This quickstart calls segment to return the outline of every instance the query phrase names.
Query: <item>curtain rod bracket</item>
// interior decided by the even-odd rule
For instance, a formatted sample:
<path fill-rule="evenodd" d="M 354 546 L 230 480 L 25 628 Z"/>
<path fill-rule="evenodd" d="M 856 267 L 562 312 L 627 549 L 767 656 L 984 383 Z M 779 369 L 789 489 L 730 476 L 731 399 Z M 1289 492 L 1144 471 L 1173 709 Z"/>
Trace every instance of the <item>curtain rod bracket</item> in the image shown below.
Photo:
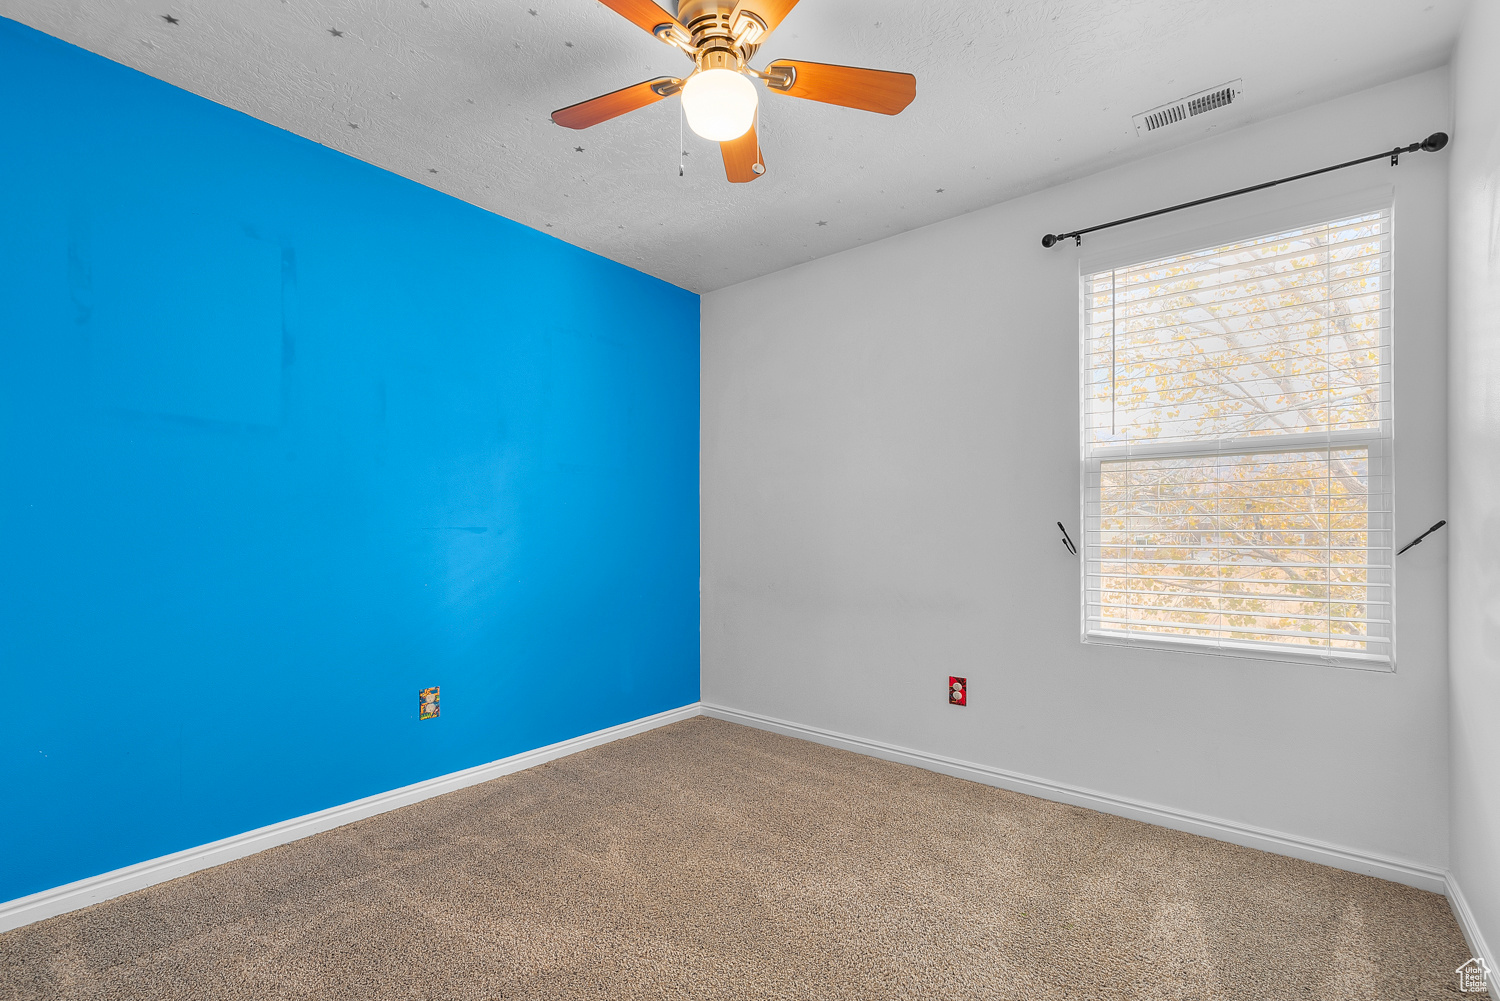
<path fill-rule="evenodd" d="M 1219 194 L 1065 233 L 1044 235 L 1042 242 L 1043 248 L 1051 248 L 1061 241 L 1072 238 L 1077 246 L 1081 246 L 1081 237 L 1085 234 L 1256 191 L 1289 182 L 1383 158 L 1389 155 L 1391 166 L 1398 166 L 1400 154 L 1418 152 L 1438 152 L 1449 143 L 1449 135 L 1444 132 L 1435 132 L 1420 142 L 1327 167 Z"/>

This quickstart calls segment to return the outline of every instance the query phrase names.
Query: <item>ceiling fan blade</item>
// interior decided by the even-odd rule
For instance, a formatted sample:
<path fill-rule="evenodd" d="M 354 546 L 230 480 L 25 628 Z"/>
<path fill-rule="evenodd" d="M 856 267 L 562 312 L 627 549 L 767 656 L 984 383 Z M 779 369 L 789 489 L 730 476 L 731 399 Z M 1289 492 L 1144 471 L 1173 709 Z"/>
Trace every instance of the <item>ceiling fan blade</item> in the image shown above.
<path fill-rule="evenodd" d="M 684 39 L 689 38 L 689 33 L 672 14 L 651 0 L 600 0 L 603 4 L 621 15 L 649 33 L 656 34 L 656 29 L 662 25 L 676 26 Z"/>
<path fill-rule="evenodd" d="M 584 129 L 646 106 L 680 91 L 682 82 L 676 78 L 662 77 L 633 85 L 553 112 L 551 118 L 556 124 L 573 129 Z"/>
<path fill-rule="evenodd" d="M 781 21 L 796 5 L 799 0 L 738 0 L 729 23 L 734 26 L 742 13 L 752 14 L 764 24 L 764 32 L 755 40 L 759 42 L 767 34 L 775 30 Z"/>
<path fill-rule="evenodd" d="M 765 169 L 759 146 L 758 137 L 754 123 L 751 128 L 742 136 L 737 139 L 720 143 L 721 151 L 728 180 L 735 183 L 747 183 L 764 175 Z"/>
<path fill-rule="evenodd" d="M 768 89 L 802 98 L 889 115 L 898 114 L 908 106 L 916 96 L 916 78 L 911 74 L 800 61 L 776 60 L 766 67 Z"/>

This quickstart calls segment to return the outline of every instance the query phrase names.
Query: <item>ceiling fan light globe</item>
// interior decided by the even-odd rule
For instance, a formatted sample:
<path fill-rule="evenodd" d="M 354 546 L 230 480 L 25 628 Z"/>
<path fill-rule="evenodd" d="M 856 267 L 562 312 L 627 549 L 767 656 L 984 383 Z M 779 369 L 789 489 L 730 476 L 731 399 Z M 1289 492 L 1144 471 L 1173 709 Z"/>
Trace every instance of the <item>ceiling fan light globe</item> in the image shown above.
<path fill-rule="evenodd" d="M 687 123 L 694 133 L 706 139 L 717 142 L 727 142 L 743 136 L 753 125 L 758 104 L 758 96 L 754 84 L 745 76 L 734 70 L 715 68 L 695 72 L 684 84 L 681 97 Z"/>

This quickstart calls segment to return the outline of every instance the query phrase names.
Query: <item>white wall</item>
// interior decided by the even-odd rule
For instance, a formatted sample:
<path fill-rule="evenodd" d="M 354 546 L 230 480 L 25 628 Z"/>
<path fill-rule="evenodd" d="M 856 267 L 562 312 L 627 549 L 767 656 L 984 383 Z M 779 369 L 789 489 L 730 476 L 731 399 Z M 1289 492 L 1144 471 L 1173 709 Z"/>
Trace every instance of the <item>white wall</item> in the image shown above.
<path fill-rule="evenodd" d="M 1500 60 L 1500 4 L 1485 1 L 1472 7 L 1453 62 L 1456 120 L 1452 175 L 1452 288 L 1450 450 L 1462 458 L 1449 469 L 1452 523 L 1450 544 L 1451 744 L 1452 756 L 1451 869 L 1491 951 L 1500 945 Z"/>
<path fill-rule="evenodd" d="M 1397 563 L 1398 671 L 1392 674 L 1081 645 L 1079 640 L 1079 567 L 1058 539 L 1059 518 L 1078 536 L 1078 249 L 1040 247 L 1042 233 L 1082 226 L 1412 142 L 1449 125 L 1448 73 L 1440 69 L 705 296 L 702 313 L 702 629 L 704 701 L 1440 868 L 1447 863 L 1446 539 L 1441 533 Z M 1446 514 L 1447 155 L 1412 154 L 1395 170 L 1383 161 L 1086 239 L 1089 254 L 1357 190 L 1393 184 L 1396 202 L 1397 536 L 1407 540 Z M 970 707 L 947 705 L 948 674 L 970 678 Z"/>

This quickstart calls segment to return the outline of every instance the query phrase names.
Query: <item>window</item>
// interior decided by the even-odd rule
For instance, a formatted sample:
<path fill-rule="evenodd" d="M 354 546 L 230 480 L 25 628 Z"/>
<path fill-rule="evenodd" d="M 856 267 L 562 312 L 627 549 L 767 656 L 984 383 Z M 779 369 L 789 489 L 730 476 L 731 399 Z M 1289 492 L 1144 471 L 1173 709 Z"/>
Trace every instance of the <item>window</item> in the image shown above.
<path fill-rule="evenodd" d="M 1089 275 L 1083 277 L 1084 637 L 1087 642 L 1151 643 L 1230 654 L 1375 667 L 1393 666 L 1391 451 L 1391 217 L 1387 209 Z"/>

